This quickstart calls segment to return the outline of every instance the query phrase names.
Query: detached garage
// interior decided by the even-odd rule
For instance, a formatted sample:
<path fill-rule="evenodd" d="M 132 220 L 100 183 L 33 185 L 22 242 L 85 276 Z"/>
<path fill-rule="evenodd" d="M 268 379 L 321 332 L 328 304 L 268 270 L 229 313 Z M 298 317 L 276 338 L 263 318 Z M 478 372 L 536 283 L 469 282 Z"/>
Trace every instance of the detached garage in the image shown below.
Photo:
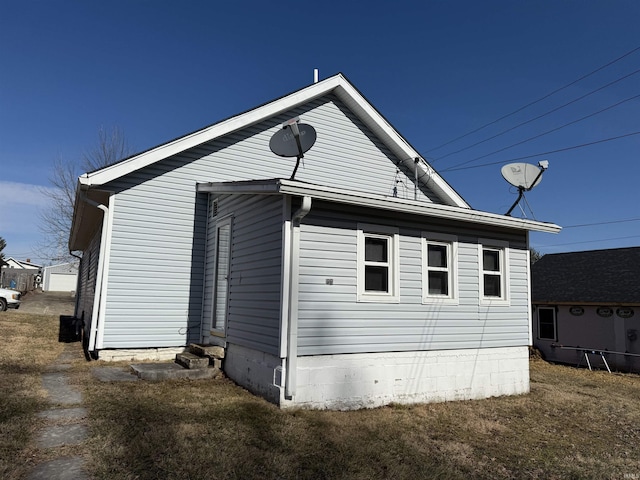
<path fill-rule="evenodd" d="M 57 265 L 49 266 L 44 268 L 43 279 L 43 290 L 46 291 L 71 292 L 76 290 L 77 283 L 78 267 L 78 263 L 66 263 Z"/>

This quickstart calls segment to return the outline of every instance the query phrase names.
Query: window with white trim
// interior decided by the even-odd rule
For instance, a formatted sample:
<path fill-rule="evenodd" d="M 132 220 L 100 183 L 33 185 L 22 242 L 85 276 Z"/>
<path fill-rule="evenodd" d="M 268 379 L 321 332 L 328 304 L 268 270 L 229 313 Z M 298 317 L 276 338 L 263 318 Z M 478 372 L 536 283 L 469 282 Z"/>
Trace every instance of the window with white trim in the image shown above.
<path fill-rule="evenodd" d="M 399 300 L 399 287 L 398 283 L 399 269 L 399 260 L 398 229 L 392 227 L 358 224 L 357 239 L 357 269 L 358 301 L 367 302 L 386 302 L 393 303 Z"/>
<path fill-rule="evenodd" d="M 538 338 L 540 339 L 557 341 L 556 309 L 553 307 L 537 307 L 538 327 Z"/>
<path fill-rule="evenodd" d="M 491 243 L 484 242 L 479 246 L 480 264 L 480 279 L 481 303 L 508 302 L 509 298 L 508 263 L 508 242 L 491 241 Z"/>
<path fill-rule="evenodd" d="M 423 262 L 423 302 L 428 303 L 435 301 L 449 303 L 456 301 L 458 296 L 457 287 L 457 236 L 423 232 L 422 254 Z"/>

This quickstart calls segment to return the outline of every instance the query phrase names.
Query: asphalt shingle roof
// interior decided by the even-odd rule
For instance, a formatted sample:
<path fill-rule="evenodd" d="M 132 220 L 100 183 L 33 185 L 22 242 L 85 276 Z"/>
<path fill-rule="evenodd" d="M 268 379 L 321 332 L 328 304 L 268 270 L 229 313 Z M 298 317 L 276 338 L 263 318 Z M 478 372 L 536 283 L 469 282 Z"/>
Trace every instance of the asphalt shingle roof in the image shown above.
<path fill-rule="evenodd" d="M 532 266 L 532 298 L 534 303 L 567 303 L 636 304 L 640 303 L 640 247 L 551 254 L 545 255 Z"/>

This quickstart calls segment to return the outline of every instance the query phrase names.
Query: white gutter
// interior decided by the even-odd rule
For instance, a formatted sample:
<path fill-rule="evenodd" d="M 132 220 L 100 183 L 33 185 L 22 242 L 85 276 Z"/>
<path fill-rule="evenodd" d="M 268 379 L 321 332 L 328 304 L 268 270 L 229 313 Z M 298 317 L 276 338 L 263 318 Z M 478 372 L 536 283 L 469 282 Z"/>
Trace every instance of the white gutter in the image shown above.
<path fill-rule="evenodd" d="M 103 220 L 100 247 L 96 277 L 96 282 L 93 305 L 90 332 L 89 343 L 87 348 L 88 352 L 95 352 L 96 337 L 102 298 L 102 294 L 106 249 L 109 220 L 109 208 L 90 199 L 81 193 L 80 196 L 81 200 L 103 211 Z"/>
<path fill-rule="evenodd" d="M 312 200 L 310 196 L 304 196 L 302 200 L 302 205 L 293 215 L 291 223 L 291 236 L 289 290 L 289 310 L 287 356 L 287 363 L 285 373 L 285 398 L 290 399 L 295 395 L 296 389 L 297 377 L 296 373 L 297 365 L 298 325 L 298 304 L 299 282 L 299 260 L 300 238 L 300 227 L 301 221 L 309 212 L 311 208 Z"/>

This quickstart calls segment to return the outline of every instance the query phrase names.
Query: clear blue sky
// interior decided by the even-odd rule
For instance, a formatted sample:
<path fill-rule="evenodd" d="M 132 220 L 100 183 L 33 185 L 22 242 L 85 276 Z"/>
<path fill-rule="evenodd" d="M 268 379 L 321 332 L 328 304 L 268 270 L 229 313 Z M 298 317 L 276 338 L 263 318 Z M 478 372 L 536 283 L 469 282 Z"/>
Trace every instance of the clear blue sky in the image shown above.
<path fill-rule="evenodd" d="M 500 176 L 500 167 L 514 159 L 640 131 L 640 97 L 544 136 L 464 165 L 470 167 L 490 163 L 495 165 L 457 170 L 449 169 L 573 121 L 640 94 L 640 73 L 632 75 L 567 107 L 466 150 L 440 158 L 522 123 L 640 69 L 640 50 L 576 84 L 508 118 L 439 149 L 434 148 L 532 102 L 640 46 L 640 2 L 633 0 L 572 1 L 550 0 L 528 1 L 405 1 L 241 2 L 132 0 L 88 1 L 0 1 L 0 235 L 7 240 L 6 255 L 34 259 L 32 247 L 37 241 L 37 212 L 43 201 L 36 186 L 46 186 L 51 164 L 55 157 L 76 158 L 96 144 L 99 128 L 120 127 L 137 152 L 162 143 L 311 84 L 315 67 L 323 78 L 342 71 L 380 112 L 425 156 L 442 175 L 474 208 L 505 214 L 517 194 Z M 569 226 L 640 218 L 638 180 L 640 176 L 640 134 L 624 138 L 523 160 L 534 164 L 545 158 L 551 165 L 541 184 L 526 196 L 536 219 Z M 532 245 L 543 253 L 640 245 L 640 220 L 566 229 L 558 235 L 532 234 Z"/>

